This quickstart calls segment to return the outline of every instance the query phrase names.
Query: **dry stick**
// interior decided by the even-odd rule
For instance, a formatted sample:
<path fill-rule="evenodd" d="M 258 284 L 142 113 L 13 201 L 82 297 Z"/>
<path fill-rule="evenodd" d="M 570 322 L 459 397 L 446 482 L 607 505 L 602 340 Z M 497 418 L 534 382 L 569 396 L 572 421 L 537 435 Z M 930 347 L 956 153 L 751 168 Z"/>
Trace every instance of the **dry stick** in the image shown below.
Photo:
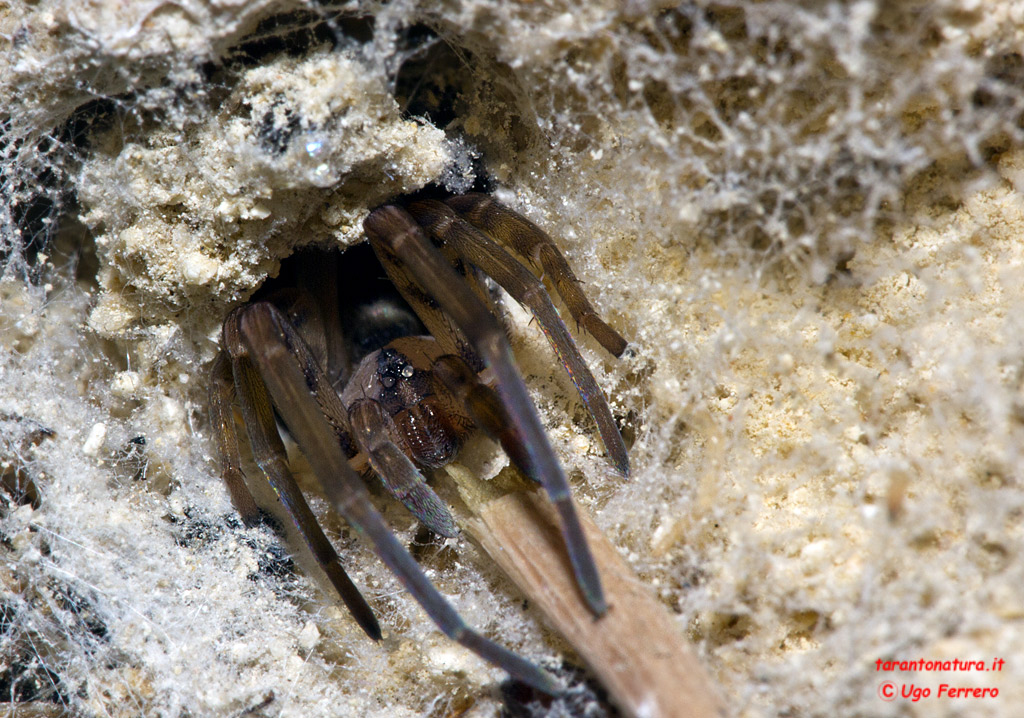
<path fill-rule="evenodd" d="M 550 503 L 538 490 L 519 491 L 502 495 L 482 488 L 466 468 L 453 464 L 447 468 L 474 517 L 462 525 L 543 614 L 549 623 L 573 646 L 625 714 L 634 718 L 720 718 L 728 712 L 700 662 L 684 641 L 682 633 L 665 607 L 656 600 L 584 510 L 576 507 L 603 582 L 610 609 L 606 615 L 596 621 L 580 597 L 561 538 L 557 516 Z"/>

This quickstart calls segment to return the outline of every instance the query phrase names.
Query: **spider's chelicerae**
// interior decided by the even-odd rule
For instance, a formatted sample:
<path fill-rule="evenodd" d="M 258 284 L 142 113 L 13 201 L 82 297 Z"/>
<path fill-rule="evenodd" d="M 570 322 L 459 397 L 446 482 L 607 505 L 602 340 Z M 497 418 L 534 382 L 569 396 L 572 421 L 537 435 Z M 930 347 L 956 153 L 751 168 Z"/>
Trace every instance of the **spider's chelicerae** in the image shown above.
<path fill-rule="evenodd" d="M 444 633 L 522 681 L 550 694 L 556 687 L 545 671 L 470 629 L 425 576 L 373 507 L 359 473 L 370 472 L 428 528 L 445 537 L 458 531 L 449 510 L 425 480 L 421 470 L 450 462 L 474 424 L 498 441 L 523 474 L 542 484 L 560 514 L 564 541 L 580 591 L 595 617 L 607 610 L 600 579 L 571 500 L 568 485 L 514 363 L 509 344 L 481 278 L 486 275 L 531 310 L 594 419 L 611 460 L 622 474 L 629 473 L 626 449 L 606 401 L 533 268 L 550 280 L 575 321 L 616 357 L 623 353 L 627 342 L 595 314 L 564 258 L 543 230 L 484 194 L 468 195 L 377 208 L 363 223 L 371 247 L 401 299 L 361 295 L 351 277 L 340 283 L 326 261 L 306 262 L 295 285 L 233 310 L 223 325 L 223 349 L 213 366 L 212 422 L 216 429 L 225 480 L 233 502 L 248 526 L 259 522 L 261 514 L 241 468 L 231 401 L 236 397 L 255 459 L 310 551 L 367 635 L 378 640 L 382 634 L 372 611 L 347 574 L 290 473 L 274 410 L 309 461 L 326 497 L 349 524 L 370 539 L 376 551 Z"/>

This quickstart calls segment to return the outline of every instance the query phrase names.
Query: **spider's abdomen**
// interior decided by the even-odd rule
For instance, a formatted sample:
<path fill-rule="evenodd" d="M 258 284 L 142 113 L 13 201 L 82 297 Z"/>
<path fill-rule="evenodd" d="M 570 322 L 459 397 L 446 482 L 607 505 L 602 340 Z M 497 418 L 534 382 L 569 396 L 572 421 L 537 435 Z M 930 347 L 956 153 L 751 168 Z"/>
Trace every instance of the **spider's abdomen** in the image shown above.
<path fill-rule="evenodd" d="M 391 439 L 417 464 L 427 467 L 440 467 L 452 461 L 473 423 L 462 413 L 449 393 L 432 375 L 432 368 L 439 352 L 435 341 L 429 337 L 403 337 L 366 356 L 360 364 L 343 395 L 346 406 L 359 399 L 368 399 L 378 404 L 391 421 Z"/>

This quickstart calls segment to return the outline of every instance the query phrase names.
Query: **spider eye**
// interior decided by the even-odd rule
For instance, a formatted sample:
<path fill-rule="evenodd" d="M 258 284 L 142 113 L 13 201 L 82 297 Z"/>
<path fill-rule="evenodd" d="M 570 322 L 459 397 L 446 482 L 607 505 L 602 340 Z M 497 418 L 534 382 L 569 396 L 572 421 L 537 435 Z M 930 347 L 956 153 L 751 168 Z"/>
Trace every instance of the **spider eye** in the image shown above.
<path fill-rule="evenodd" d="M 415 371 L 414 367 L 410 364 L 406 364 L 401 370 L 401 375 L 405 378 L 410 378 L 414 375 Z"/>
<path fill-rule="evenodd" d="M 380 377 L 380 383 L 386 388 L 391 388 L 396 384 L 396 379 L 393 375 L 386 374 Z"/>

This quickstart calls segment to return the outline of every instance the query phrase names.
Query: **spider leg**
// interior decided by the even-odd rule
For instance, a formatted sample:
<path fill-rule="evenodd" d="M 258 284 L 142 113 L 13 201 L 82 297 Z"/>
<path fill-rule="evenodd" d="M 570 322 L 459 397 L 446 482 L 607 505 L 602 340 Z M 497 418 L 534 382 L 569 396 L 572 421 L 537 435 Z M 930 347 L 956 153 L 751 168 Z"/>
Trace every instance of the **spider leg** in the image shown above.
<path fill-rule="evenodd" d="M 431 244 L 422 230 L 408 213 L 396 206 L 384 206 L 373 211 L 364 221 L 364 228 L 384 267 L 403 266 L 450 317 L 495 376 L 498 392 L 510 420 L 516 427 L 523 446 L 522 456 L 527 465 L 526 474 L 541 482 L 560 515 L 563 536 L 578 585 L 591 611 L 599 617 L 607 610 L 599 575 L 571 499 L 568 482 L 548 441 L 524 384 L 516 369 L 508 342 L 497 320 Z"/>
<path fill-rule="evenodd" d="M 482 270 L 532 311 L 555 353 L 576 386 L 581 398 L 596 422 L 600 436 L 616 468 L 625 476 L 630 472 L 628 454 L 606 400 L 554 306 L 542 282 L 522 264 L 499 244 L 459 217 L 451 207 L 438 201 L 414 202 L 408 209 L 419 223 L 468 262 Z M 540 244 L 538 251 L 547 256 L 545 251 L 547 244 Z M 575 283 L 567 283 L 582 297 Z M 598 319 L 592 311 L 585 319 Z M 513 213 L 503 210 L 512 217 L 518 217 Z"/>
<path fill-rule="evenodd" d="M 327 345 L 327 333 L 322 312 L 315 296 L 305 289 L 292 288 L 278 290 L 267 296 L 264 300 L 272 304 L 285 314 L 291 327 L 303 339 L 314 361 L 326 369 L 329 351 Z"/>
<path fill-rule="evenodd" d="M 297 306 L 287 308 L 289 319 L 310 346 L 314 348 L 314 352 L 327 375 L 335 386 L 344 386 L 348 378 L 349 354 L 341 327 L 339 295 L 336 281 L 338 257 L 335 252 L 326 253 L 299 251 L 293 261 L 294 280 L 302 297 L 297 300 Z M 280 308 L 287 309 L 275 295 L 270 301 Z M 303 322 L 310 322 L 310 331 L 304 331 Z"/>
<path fill-rule="evenodd" d="M 534 263 L 539 261 L 546 275 L 552 278 L 559 295 L 565 303 L 577 324 L 582 326 L 608 351 L 616 357 L 621 356 L 627 345 L 625 339 L 599 317 L 580 287 L 580 283 L 557 247 L 546 233 L 524 217 L 502 205 L 486 194 L 471 193 L 450 198 L 445 202 L 472 224 Z"/>
<path fill-rule="evenodd" d="M 476 424 L 491 438 L 499 443 L 514 465 L 523 473 L 527 475 L 531 465 L 527 455 L 525 443 L 517 433 L 515 423 L 510 420 L 495 390 L 480 381 L 479 377 L 465 362 L 461 357 L 449 354 L 438 358 L 432 366 L 432 372 L 463 405 Z"/>
<path fill-rule="evenodd" d="M 403 451 L 389 438 L 391 433 L 388 429 L 390 419 L 377 402 L 369 399 L 355 401 L 349 408 L 349 419 L 354 438 L 361 451 L 365 453 L 374 472 L 379 476 L 387 491 L 404 504 L 413 515 L 433 532 L 446 537 L 454 537 L 459 534 L 455 521 L 446 505 L 426 482 L 422 474 Z"/>
<path fill-rule="evenodd" d="M 465 357 L 475 370 L 481 370 L 484 366 L 473 347 L 437 301 L 425 291 L 405 269 L 404 264 L 396 255 L 381 249 L 371 236 L 371 244 L 379 261 L 390 280 L 440 346 L 442 354 L 454 354 Z"/>
<path fill-rule="evenodd" d="M 291 352 L 283 319 L 270 305 L 259 304 L 250 306 L 237 320 L 238 337 L 249 349 L 249 355 L 257 364 L 276 407 L 313 468 L 325 494 L 339 513 L 358 531 L 369 538 L 379 556 L 445 634 L 519 680 L 543 692 L 554 695 L 559 691 L 550 677 L 530 662 L 472 630 L 430 582 L 408 552 L 390 531 L 370 501 L 367 491 L 357 474 L 350 468 L 328 425 L 307 388 L 305 369 L 296 362 Z"/>
<path fill-rule="evenodd" d="M 246 527 L 253 527 L 261 521 L 261 512 L 246 485 L 240 459 L 238 439 L 232 407 L 232 401 L 235 391 L 231 363 L 226 353 L 222 351 L 217 356 L 213 365 L 210 378 L 213 391 L 210 404 L 210 421 L 215 431 L 222 467 L 221 474 L 230 496 L 232 503 Z"/>
<path fill-rule="evenodd" d="M 347 427 L 347 413 L 342 402 L 326 374 L 320 369 L 328 351 L 327 341 L 324 337 L 325 328 L 314 299 L 308 292 L 296 290 L 286 290 L 272 295 L 269 299 L 249 306 L 267 305 L 282 314 L 289 349 L 302 368 L 309 389 L 315 396 L 321 411 L 332 427 L 337 440 L 350 458 L 357 453 Z"/>
<path fill-rule="evenodd" d="M 252 362 L 254 351 L 258 355 L 259 347 L 242 341 L 240 326 L 248 314 L 262 314 L 279 311 L 267 303 L 258 303 L 235 310 L 227 319 L 224 326 L 224 346 L 230 360 L 236 393 L 252 447 L 254 458 L 291 518 L 299 534 L 358 623 L 373 640 L 381 639 L 381 630 L 372 610 L 345 571 L 333 546 L 323 533 L 287 466 L 284 447 L 277 430 L 274 414 L 265 386 Z M 329 441 L 341 451 L 333 431 Z"/>

